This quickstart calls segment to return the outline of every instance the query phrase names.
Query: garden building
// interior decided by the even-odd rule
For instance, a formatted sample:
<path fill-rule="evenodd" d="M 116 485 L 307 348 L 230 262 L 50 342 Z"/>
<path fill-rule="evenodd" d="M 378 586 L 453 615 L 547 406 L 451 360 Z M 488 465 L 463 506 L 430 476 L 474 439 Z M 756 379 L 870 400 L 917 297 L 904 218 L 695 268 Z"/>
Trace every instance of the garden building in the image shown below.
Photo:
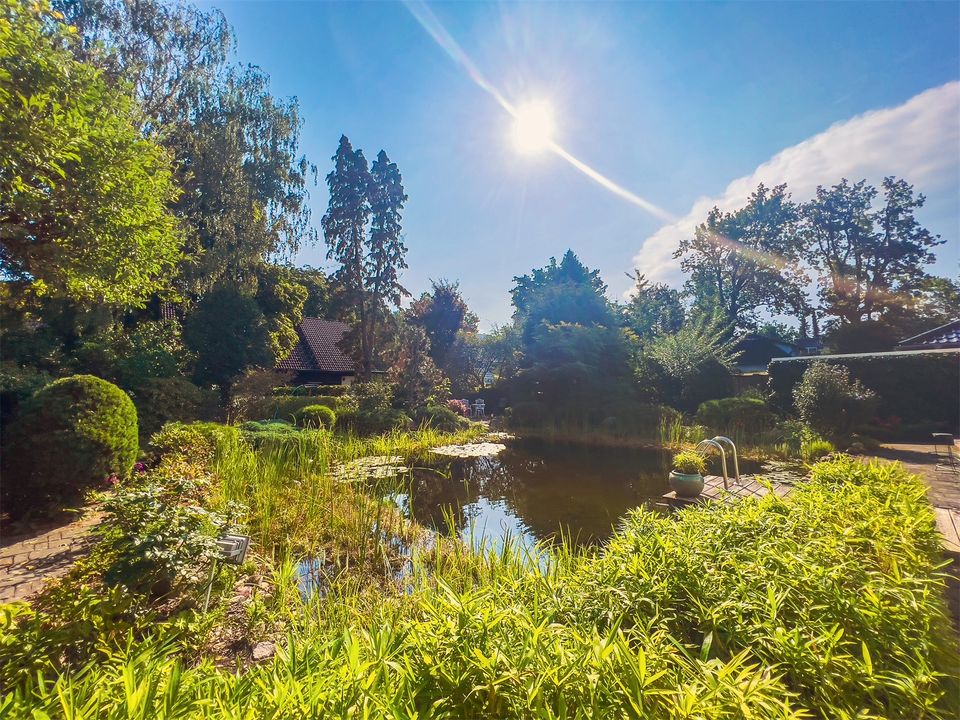
<path fill-rule="evenodd" d="M 314 317 L 304 317 L 297 328 L 298 340 L 291 353 L 276 366 L 278 370 L 295 373 L 293 383 L 297 385 L 315 384 L 320 385 L 348 385 L 352 383 L 356 373 L 354 360 L 339 347 L 349 328 L 347 324 Z"/>

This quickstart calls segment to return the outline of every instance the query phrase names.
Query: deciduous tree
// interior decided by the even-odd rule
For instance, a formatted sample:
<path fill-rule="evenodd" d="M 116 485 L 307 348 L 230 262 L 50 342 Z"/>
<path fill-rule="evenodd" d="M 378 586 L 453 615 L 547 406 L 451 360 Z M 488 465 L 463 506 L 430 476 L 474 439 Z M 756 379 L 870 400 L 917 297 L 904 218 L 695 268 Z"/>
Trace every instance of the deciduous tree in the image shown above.
<path fill-rule="evenodd" d="M 20 289 L 75 300 L 133 307 L 143 306 L 152 294 L 168 286 L 181 255 L 183 240 L 176 219 L 168 210 L 179 194 L 173 181 L 171 157 L 160 145 L 140 134 L 141 111 L 124 87 L 109 83 L 100 70 L 75 59 L 70 50 L 77 43 L 72 31 L 42 4 L 5 0 L 0 5 L 0 150 L 0 271 Z"/>
<path fill-rule="evenodd" d="M 728 324 L 735 328 L 752 328 L 756 321 L 756 309 L 766 307 L 779 311 L 800 308 L 804 279 L 799 264 L 799 243 L 796 229 L 797 207 L 790 199 L 785 184 L 768 189 L 762 183 L 751 195 L 746 206 L 734 212 L 725 212 L 714 206 L 706 221 L 696 228 L 694 236 L 683 240 L 673 257 L 681 258 L 681 269 L 691 274 L 685 288 L 702 315 L 709 318 L 717 309 Z"/>
<path fill-rule="evenodd" d="M 928 276 L 924 267 L 935 259 L 932 249 L 944 241 L 920 225 L 914 214 L 926 201 L 922 194 L 915 195 L 912 186 L 902 179 L 885 177 L 880 192 L 864 180 L 852 184 L 846 179 L 830 188 L 818 187 L 815 198 L 802 207 L 804 250 L 808 262 L 820 272 L 820 295 L 825 313 L 850 324 L 881 317 L 887 311 L 910 303 L 910 295 Z M 880 204 L 874 205 L 879 196 Z"/>

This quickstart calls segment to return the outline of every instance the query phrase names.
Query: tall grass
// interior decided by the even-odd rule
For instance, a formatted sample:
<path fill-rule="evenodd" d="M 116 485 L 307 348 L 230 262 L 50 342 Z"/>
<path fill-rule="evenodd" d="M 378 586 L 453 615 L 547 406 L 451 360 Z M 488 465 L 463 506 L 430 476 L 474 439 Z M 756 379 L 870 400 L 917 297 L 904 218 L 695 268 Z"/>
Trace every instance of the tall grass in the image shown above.
<path fill-rule="evenodd" d="M 416 590 L 410 595 L 385 597 L 360 584 L 334 586 L 326 599 L 292 597 L 289 631 L 275 658 L 242 672 L 218 668 L 208 661 L 185 667 L 159 636 L 114 650 L 104 660 L 52 679 L 33 678 L 6 690 L 0 716 L 109 717 L 375 717 L 420 718 L 511 717 L 754 718 L 956 717 L 956 657 L 945 613 L 937 533 L 922 483 L 896 466 L 869 465 L 843 459 L 817 466 L 810 481 L 785 499 L 775 497 L 690 509 L 669 520 L 638 509 L 604 550 L 584 552 L 507 542 L 478 553 L 467 547 L 416 556 Z"/>

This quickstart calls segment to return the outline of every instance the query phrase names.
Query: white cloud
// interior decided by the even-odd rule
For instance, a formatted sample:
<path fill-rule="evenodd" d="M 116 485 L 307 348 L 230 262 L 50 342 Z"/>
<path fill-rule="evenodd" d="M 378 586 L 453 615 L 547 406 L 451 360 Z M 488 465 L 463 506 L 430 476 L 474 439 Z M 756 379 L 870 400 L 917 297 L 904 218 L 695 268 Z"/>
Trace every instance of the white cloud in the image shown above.
<path fill-rule="evenodd" d="M 949 205 L 954 216 L 948 220 L 956 228 L 956 199 L 960 174 L 960 82 L 955 81 L 925 91 L 896 107 L 871 111 L 832 126 L 825 131 L 780 152 L 749 175 L 733 180 L 719 197 L 698 199 L 684 217 L 661 228 L 645 240 L 634 260 L 634 265 L 649 278 L 679 286 L 684 280 L 677 261 L 671 256 L 682 238 L 690 236 L 715 204 L 726 211 L 740 207 L 760 182 L 770 185 L 786 183 L 795 200 L 809 200 L 818 185 L 832 185 L 844 177 L 853 180 L 865 179 L 876 184 L 887 174 L 902 177 L 928 197 L 928 207 Z"/>

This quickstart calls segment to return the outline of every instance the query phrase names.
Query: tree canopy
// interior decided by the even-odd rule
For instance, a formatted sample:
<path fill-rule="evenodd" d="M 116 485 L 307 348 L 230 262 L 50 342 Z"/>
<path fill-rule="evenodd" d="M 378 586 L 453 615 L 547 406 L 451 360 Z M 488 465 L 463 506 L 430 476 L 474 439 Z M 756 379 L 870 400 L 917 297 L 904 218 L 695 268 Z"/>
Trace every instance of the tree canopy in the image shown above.
<path fill-rule="evenodd" d="M 73 58 L 76 34 L 43 4 L 3 0 L 0 18 L 0 146 L 0 271 L 34 293 L 141 308 L 152 295 L 167 287 L 181 256 L 183 237 L 169 206 L 178 199 L 171 155 L 158 144 L 140 134 L 141 110 L 123 86 L 111 83 L 101 70 Z"/>

